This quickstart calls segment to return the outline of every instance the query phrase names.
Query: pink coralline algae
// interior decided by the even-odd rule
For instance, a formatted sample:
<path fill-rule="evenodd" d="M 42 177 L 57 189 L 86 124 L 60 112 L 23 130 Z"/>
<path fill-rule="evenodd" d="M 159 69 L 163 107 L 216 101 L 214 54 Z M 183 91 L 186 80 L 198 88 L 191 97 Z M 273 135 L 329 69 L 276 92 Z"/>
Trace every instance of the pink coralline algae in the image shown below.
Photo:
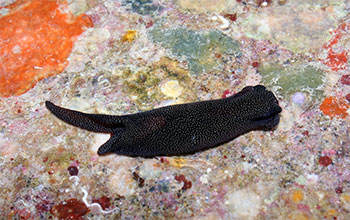
<path fill-rule="evenodd" d="M 344 75 L 340 78 L 340 82 L 345 85 L 350 85 L 350 74 L 346 75 Z"/>
<path fill-rule="evenodd" d="M 235 92 L 229 90 L 225 90 L 223 94 L 222 93 L 222 98 L 226 98 L 231 96 L 235 94 Z"/>

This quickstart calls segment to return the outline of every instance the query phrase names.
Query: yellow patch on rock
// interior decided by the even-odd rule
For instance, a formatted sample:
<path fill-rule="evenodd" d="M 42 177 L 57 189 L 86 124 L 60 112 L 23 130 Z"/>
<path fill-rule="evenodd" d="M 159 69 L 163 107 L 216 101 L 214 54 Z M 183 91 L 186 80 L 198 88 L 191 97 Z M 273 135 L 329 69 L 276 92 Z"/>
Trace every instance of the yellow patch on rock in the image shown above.
<path fill-rule="evenodd" d="M 302 191 L 301 190 L 297 190 L 293 192 L 292 196 L 292 200 L 296 203 L 298 203 L 302 201 L 304 197 L 304 195 Z"/>
<path fill-rule="evenodd" d="M 176 158 L 168 158 L 170 165 L 175 166 L 173 167 L 181 168 L 186 165 L 187 161 L 186 159 L 180 157 L 178 158 L 174 157 Z"/>
<path fill-rule="evenodd" d="M 179 84 L 177 80 L 170 80 L 166 82 L 161 86 L 161 92 L 165 95 L 172 98 L 176 98 L 180 96 L 182 93 L 183 89 Z"/>
<path fill-rule="evenodd" d="M 128 30 L 126 34 L 123 35 L 121 40 L 123 41 L 121 42 L 129 42 L 129 43 L 135 40 L 136 36 L 136 33 L 138 33 L 134 30 Z"/>

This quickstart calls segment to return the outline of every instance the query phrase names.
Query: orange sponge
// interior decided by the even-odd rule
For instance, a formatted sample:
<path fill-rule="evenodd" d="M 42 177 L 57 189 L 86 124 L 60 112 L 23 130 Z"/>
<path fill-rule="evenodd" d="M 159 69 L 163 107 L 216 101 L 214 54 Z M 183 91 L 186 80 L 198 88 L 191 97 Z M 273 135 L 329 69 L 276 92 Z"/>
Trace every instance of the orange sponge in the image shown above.
<path fill-rule="evenodd" d="M 5 9 L 9 12 L 0 18 L 0 96 L 6 97 L 14 95 L 19 95 L 24 93 L 31 88 L 40 80 L 48 76 L 62 72 L 68 64 L 67 58 L 71 51 L 74 43 L 78 36 L 88 27 L 94 26 L 91 20 L 87 15 L 74 16 L 66 10 L 67 6 L 65 2 L 58 4 L 56 0 L 19 0 L 14 3 L 1 9 Z"/>

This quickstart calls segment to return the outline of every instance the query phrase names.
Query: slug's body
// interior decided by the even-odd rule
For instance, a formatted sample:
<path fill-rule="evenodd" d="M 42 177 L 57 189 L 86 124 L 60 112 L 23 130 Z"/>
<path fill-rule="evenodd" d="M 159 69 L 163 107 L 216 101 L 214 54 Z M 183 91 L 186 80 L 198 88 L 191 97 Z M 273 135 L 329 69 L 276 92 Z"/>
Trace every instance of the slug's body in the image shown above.
<path fill-rule="evenodd" d="M 196 152 L 211 148 L 230 141 L 236 137 L 252 130 L 270 130 L 278 124 L 281 110 L 275 97 L 272 92 L 266 90 L 264 86 L 259 85 L 254 87 L 246 87 L 240 92 L 231 97 L 215 100 L 168 106 L 144 112 L 134 114 L 119 116 L 96 114 L 88 114 L 59 107 L 47 101 L 46 106 L 52 113 L 60 119 L 72 125 L 91 131 L 111 134 L 111 138 L 99 148 L 98 153 L 100 155 L 113 152 L 121 155 L 149 157 L 164 155 L 182 155 Z"/>

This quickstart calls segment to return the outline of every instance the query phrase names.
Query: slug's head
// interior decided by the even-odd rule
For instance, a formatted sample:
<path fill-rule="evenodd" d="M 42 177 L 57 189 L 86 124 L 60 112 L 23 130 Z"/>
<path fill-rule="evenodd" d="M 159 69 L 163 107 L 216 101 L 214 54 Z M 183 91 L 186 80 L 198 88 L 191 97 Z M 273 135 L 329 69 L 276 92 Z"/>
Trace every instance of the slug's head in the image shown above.
<path fill-rule="evenodd" d="M 239 106 L 242 106 L 242 118 L 246 121 L 251 122 L 254 129 L 263 129 L 270 130 L 274 128 L 279 122 L 279 118 L 280 118 L 279 114 L 282 110 L 275 96 L 272 92 L 267 90 L 264 86 L 258 85 L 253 87 L 251 86 L 246 87 L 240 92 L 233 96 L 234 100 L 239 103 Z"/>

